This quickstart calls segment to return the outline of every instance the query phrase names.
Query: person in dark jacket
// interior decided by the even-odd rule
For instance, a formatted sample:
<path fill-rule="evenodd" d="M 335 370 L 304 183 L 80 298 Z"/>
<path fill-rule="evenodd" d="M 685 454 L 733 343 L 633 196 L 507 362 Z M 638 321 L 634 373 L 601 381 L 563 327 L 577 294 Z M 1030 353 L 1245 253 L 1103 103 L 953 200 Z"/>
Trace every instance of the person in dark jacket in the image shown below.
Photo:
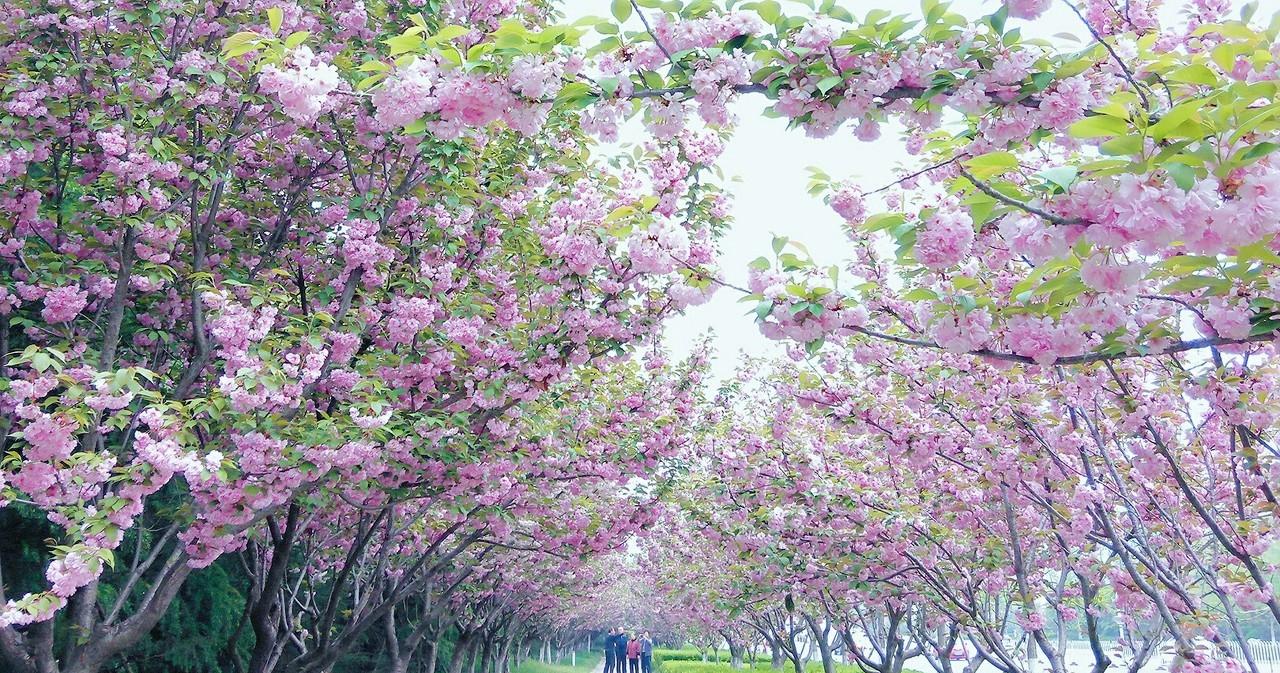
<path fill-rule="evenodd" d="M 604 647 L 605 663 L 603 673 L 621 673 L 617 670 L 616 647 L 617 629 L 611 627 L 604 641 Z"/>
<path fill-rule="evenodd" d="M 652 663 L 653 641 L 649 633 L 650 632 L 644 631 L 640 639 L 640 665 L 641 669 L 640 673 L 651 673 L 652 667 Z"/>
<path fill-rule="evenodd" d="M 626 673 L 627 651 L 628 638 L 624 628 L 618 627 L 614 642 L 615 650 L 616 673 Z"/>

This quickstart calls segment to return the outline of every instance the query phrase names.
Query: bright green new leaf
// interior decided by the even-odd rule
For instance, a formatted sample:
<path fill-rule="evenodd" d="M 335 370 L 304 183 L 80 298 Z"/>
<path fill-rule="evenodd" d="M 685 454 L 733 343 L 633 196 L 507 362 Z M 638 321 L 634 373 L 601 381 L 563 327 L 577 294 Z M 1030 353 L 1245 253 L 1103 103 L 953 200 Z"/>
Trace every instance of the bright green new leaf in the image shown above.
<path fill-rule="evenodd" d="M 619 23 L 625 23 L 631 16 L 633 12 L 633 7 L 630 0 L 613 0 L 611 7 L 612 14 L 617 19 Z"/>

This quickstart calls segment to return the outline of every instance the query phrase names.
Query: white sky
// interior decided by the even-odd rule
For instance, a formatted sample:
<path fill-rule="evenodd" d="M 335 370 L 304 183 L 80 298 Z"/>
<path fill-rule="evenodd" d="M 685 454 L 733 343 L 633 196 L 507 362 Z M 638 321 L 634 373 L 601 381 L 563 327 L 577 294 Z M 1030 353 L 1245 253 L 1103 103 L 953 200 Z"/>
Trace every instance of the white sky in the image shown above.
<path fill-rule="evenodd" d="M 804 244 L 820 266 L 842 263 L 849 246 L 839 217 L 819 200 L 807 194 L 810 166 L 817 166 L 835 179 L 851 179 L 863 187 L 877 188 L 893 181 L 900 168 L 918 166 L 906 152 L 898 129 L 886 125 L 880 140 L 868 143 L 858 141 L 847 126 L 828 139 L 810 139 L 800 130 L 786 130 L 786 120 L 761 117 L 767 101 L 761 96 L 746 96 L 733 107 L 740 122 L 719 163 L 727 178 L 739 178 L 726 186 L 734 198 L 733 208 L 734 224 L 722 237 L 720 264 L 726 280 L 745 286 L 747 264 L 761 255 L 769 255 L 773 234 L 781 234 Z M 722 288 L 708 304 L 690 308 L 686 314 L 670 320 L 665 337 L 675 356 L 683 356 L 707 331 L 713 331 L 717 355 L 713 372 L 720 379 L 732 374 L 742 351 L 755 356 L 781 353 L 781 346 L 761 336 L 747 312 L 752 306 L 738 302 L 739 294 Z M 1035 21 L 1009 20 L 1008 28 L 1021 27 L 1024 36 L 1048 38 L 1068 33 L 1082 40 L 1089 34 L 1063 2 L 1055 2 L 1049 11 Z M 859 17 L 876 8 L 919 14 L 918 1 L 842 0 L 841 4 Z M 569 22 L 585 16 L 610 17 L 610 0 L 564 0 L 562 4 Z M 954 0 L 951 10 L 976 19 L 997 10 L 1001 0 Z M 1260 0 L 1259 17 L 1280 11 L 1280 0 Z M 809 10 L 794 0 L 783 0 L 784 11 L 801 16 Z M 1167 9 L 1172 19 L 1183 3 L 1169 0 Z M 628 28 L 640 30 L 639 18 L 632 16 Z M 1054 40 L 1072 48 L 1063 38 Z"/>

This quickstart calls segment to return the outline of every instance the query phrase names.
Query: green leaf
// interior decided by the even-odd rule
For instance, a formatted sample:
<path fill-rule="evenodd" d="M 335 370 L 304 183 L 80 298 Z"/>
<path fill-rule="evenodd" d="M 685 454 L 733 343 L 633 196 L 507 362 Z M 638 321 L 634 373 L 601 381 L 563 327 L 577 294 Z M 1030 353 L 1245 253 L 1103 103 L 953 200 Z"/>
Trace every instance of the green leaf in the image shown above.
<path fill-rule="evenodd" d="M 355 89 L 358 91 L 363 91 L 370 88 L 387 77 L 386 71 L 381 73 L 376 73 L 370 76 L 364 78 L 357 82 Z"/>
<path fill-rule="evenodd" d="M 1073 123 L 1068 131 L 1072 137 L 1081 138 L 1091 138 L 1116 136 L 1126 134 L 1129 128 L 1124 120 L 1107 115 L 1095 115 Z"/>
<path fill-rule="evenodd" d="M 937 293 L 933 290 L 928 288 L 915 288 L 904 295 L 903 298 L 906 301 L 912 301 L 912 302 L 929 300 L 930 301 L 939 300 Z"/>
<path fill-rule="evenodd" d="M 1193 117 L 1200 108 L 1205 104 L 1206 98 L 1190 100 L 1180 103 L 1167 112 L 1160 120 L 1148 129 L 1148 134 L 1157 139 L 1167 138 L 1174 130 Z"/>
<path fill-rule="evenodd" d="M 1166 172 L 1172 179 L 1176 185 L 1185 191 L 1189 191 L 1194 187 L 1196 176 L 1194 169 L 1185 164 L 1179 163 L 1170 163 L 1164 166 Z"/>
<path fill-rule="evenodd" d="M 1216 267 L 1218 263 L 1217 259 L 1209 256 L 1191 255 L 1179 255 L 1163 260 L 1157 265 L 1157 269 L 1179 275 L 1208 268 Z"/>
<path fill-rule="evenodd" d="M 435 34 L 426 40 L 427 43 L 436 46 L 442 45 L 470 33 L 471 29 L 458 25 L 449 25 L 442 28 Z"/>
<path fill-rule="evenodd" d="M 778 21 L 781 15 L 781 5 L 775 0 L 761 0 L 755 4 L 754 9 L 765 22 L 772 25 Z"/>
<path fill-rule="evenodd" d="M 1008 5 L 1002 5 L 1001 8 L 994 13 L 989 18 L 989 22 L 996 34 L 1000 35 L 1004 33 L 1006 23 L 1008 16 Z"/>
<path fill-rule="evenodd" d="M 866 230 L 874 232 L 875 231 L 890 229 L 906 222 L 905 216 L 900 213 L 880 213 L 869 217 L 864 221 L 863 226 Z"/>
<path fill-rule="evenodd" d="M 965 165 L 971 168 L 1014 168 L 1018 166 L 1018 161 L 1015 155 L 1009 152 L 1003 151 L 997 151 L 977 156 L 965 161 Z"/>
<path fill-rule="evenodd" d="M 840 84 L 844 81 L 843 77 L 837 75 L 827 77 L 819 81 L 817 87 L 820 92 L 824 94 L 828 93 L 832 89 Z"/>
<path fill-rule="evenodd" d="M 613 0 L 611 7 L 612 15 L 621 23 L 625 23 L 631 16 L 633 12 L 633 8 L 630 0 Z"/>
<path fill-rule="evenodd" d="M 1063 192 L 1067 192 L 1077 177 L 1077 169 L 1073 166 L 1065 166 L 1047 169 L 1036 174 L 1048 183 L 1058 186 Z"/>
<path fill-rule="evenodd" d="M 1033 88 L 1037 91 L 1043 91 L 1052 83 L 1055 77 L 1055 73 L 1051 72 L 1041 72 L 1032 75 L 1031 80 Z"/>
<path fill-rule="evenodd" d="M 772 300 L 765 299 L 760 301 L 754 310 L 758 321 L 764 321 L 772 312 L 774 305 Z"/>
<path fill-rule="evenodd" d="M 270 30 L 274 33 L 278 33 L 282 25 L 283 19 L 283 12 L 281 8 L 277 7 L 271 7 L 267 12 Z"/>
<path fill-rule="evenodd" d="M 261 43 L 261 36 L 257 33 L 246 31 L 241 31 L 230 36 L 223 41 L 223 55 L 224 59 L 229 59 L 237 57 L 256 50 Z"/>
<path fill-rule="evenodd" d="M 424 42 L 423 38 L 419 35 L 415 33 L 413 34 L 405 34 L 399 35 L 389 38 L 384 41 L 389 48 L 388 52 L 390 56 L 395 56 L 406 53 L 416 52 L 422 49 Z"/>
<path fill-rule="evenodd" d="M 115 372 L 112 378 L 111 387 L 112 391 L 117 393 L 129 385 L 133 380 L 133 375 L 130 369 L 120 369 Z"/>
<path fill-rule="evenodd" d="M 1099 148 L 1102 153 L 1111 156 L 1126 156 L 1140 153 L 1144 146 L 1144 138 L 1140 135 L 1136 134 L 1132 134 L 1121 137 L 1113 138 L 1101 144 Z"/>
<path fill-rule="evenodd" d="M 1256 144 L 1246 150 L 1241 154 L 1240 159 L 1242 163 L 1248 163 L 1260 158 L 1280 148 L 1280 144 L 1269 141 L 1265 141 Z"/>
<path fill-rule="evenodd" d="M 1019 164 L 1017 157 L 1010 152 L 996 151 L 975 157 L 964 162 L 973 174 L 980 178 L 989 178 L 1017 168 Z"/>
<path fill-rule="evenodd" d="M 291 49 L 301 45 L 310 35 L 309 31 L 295 31 L 286 38 L 285 43 L 285 47 Z"/>
<path fill-rule="evenodd" d="M 1250 337 L 1256 337 L 1273 333 L 1280 330 L 1280 320 L 1275 315 L 1259 319 L 1251 325 Z"/>
<path fill-rule="evenodd" d="M 1166 77 L 1169 81 L 1210 86 L 1217 86 L 1219 82 L 1219 78 L 1213 70 L 1202 64 L 1192 64 L 1170 72 Z"/>

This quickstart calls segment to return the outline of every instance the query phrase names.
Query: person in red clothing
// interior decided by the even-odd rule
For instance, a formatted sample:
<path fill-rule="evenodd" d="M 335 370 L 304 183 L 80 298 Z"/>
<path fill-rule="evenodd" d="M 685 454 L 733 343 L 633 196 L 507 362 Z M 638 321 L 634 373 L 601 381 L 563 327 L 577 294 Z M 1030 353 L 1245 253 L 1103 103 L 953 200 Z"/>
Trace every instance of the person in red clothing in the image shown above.
<path fill-rule="evenodd" d="M 642 648 L 639 639 L 633 635 L 627 644 L 626 654 L 628 665 L 628 673 L 640 673 L 640 657 Z"/>

